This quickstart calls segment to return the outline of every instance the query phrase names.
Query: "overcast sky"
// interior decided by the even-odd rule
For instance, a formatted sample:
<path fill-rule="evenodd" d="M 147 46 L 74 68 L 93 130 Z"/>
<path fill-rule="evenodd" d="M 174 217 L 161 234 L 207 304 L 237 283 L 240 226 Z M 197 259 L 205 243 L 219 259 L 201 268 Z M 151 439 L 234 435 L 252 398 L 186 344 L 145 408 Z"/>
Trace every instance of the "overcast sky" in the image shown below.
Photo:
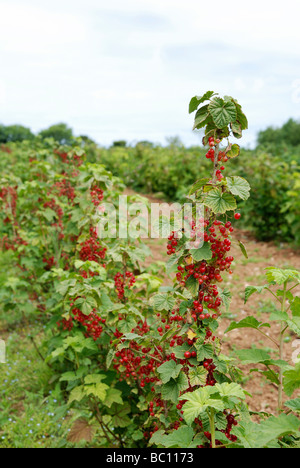
<path fill-rule="evenodd" d="M 300 119 L 300 0 L 287 0 L 280 2 L 265 0 L 252 0 L 246 3 L 239 0 L 224 1 L 178 0 L 18 0 L 0 0 L 0 122 L 6 124 L 21 123 L 36 132 L 54 123 L 65 122 L 72 127 L 76 135 L 87 134 L 101 144 L 108 145 L 114 140 L 123 139 L 132 142 L 145 139 L 164 144 L 167 137 L 178 136 L 188 145 L 200 142 L 199 136 L 191 131 L 193 119 L 187 111 L 190 98 L 210 90 L 235 97 L 241 103 L 249 121 L 249 130 L 244 133 L 243 145 L 253 145 L 258 131 L 270 125 L 279 126 L 289 118 Z"/>

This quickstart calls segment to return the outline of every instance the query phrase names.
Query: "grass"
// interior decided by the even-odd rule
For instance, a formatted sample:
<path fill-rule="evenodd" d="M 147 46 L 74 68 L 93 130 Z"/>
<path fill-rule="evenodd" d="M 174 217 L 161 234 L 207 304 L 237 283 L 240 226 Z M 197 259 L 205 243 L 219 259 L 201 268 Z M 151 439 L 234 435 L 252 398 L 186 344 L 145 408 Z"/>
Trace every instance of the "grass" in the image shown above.
<path fill-rule="evenodd" d="M 58 448 L 68 446 L 67 435 L 70 428 L 64 402 L 59 389 L 50 390 L 49 382 L 53 376 L 51 369 L 42 361 L 28 336 L 29 330 L 23 329 L 21 333 L 17 331 L 10 333 L 6 340 L 6 363 L 0 365 L 0 448 Z M 34 330 L 40 338 L 38 344 L 40 347 L 42 337 L 38 330 Z M 31 324 L 30 333 L 33 331 Z"/>

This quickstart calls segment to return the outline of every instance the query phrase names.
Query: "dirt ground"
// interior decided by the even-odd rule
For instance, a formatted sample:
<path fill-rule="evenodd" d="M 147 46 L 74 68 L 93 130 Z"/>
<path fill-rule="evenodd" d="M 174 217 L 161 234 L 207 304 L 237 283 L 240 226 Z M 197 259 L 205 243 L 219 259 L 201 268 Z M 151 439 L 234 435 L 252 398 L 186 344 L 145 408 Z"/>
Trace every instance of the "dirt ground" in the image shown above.
<path fill-rule="evenodd" d="M 239 247 L 233 245 L 230 253 L 235 259 L 232 268 L 233 274 L 226 277 L 222 286 L 229 288 L 232 294 L 232 300 L 229 313 L 221 320 L 218 333 L 222 343 L 222 353 L 230 355 L 234 349 L 244 349 L 254 347 L 263 348 L 269 352 L 274 359 L 278 358 L 278 352 L 275 344 L 268 336 L 278 341 L 281 326 L 275 322 L 271 322 L 271 328 L 264 328 L 266 337 L 256 330 L 247 328 L 234 330 L 225 335 L 224 332 L 232 320 L 238 321 L 249 315 L 253 315 L 260 321 L 267 322 L 270 313 L 275 307 L 273 296 L 268 292 L 252 295 L 248 302 L 244 305 L 244 290 L 247 285 L 262 285 L 267 282 L 264 275 L 266 266 L 276 266 L 280 268 L 291 268 L 300 270 L 300 250 L 296 251 L 285 245 L 278 246 L 274 244 L 256 241 L 250 233 L 242 230 L 235 229 L 234 238 L 243 242 L 247 249 L 248 259 L 244 257 Z M 277 406 L 277 391 L 276 386 L 269 383 L 257 372 L 249 372 L 252 366 L 242 366 L 241 369 L 246 372 L 244 387 L 252 396 L 247 398 L 249 406 L 252 411 L 267 411 L 275 414 Z M 147 261 L 148 265 L 156 261 L 167 262 L 166 239 L 148 239 L 147 243 L 151 250 L 151 256 Z M 284 359 L 292 364 L 292 354 L 298 349 L 300 353 L 300 339 L 294 334 L 290 334 L 287 338 L 284 348 Z M 151 202 L 162 202 L 150 194 L 147 198 Z M 300 288 L 294 290 L 295 294 L 300 295 Z M 130 190 L 126 190 L 127 195 L 135 194 Z M 259 365 L 252 365 L 259 368 L 264 369 Z M 300 395 L 295 392 L 293 398 Z M 166 282 L 171 281 L 166 278 Z"/>

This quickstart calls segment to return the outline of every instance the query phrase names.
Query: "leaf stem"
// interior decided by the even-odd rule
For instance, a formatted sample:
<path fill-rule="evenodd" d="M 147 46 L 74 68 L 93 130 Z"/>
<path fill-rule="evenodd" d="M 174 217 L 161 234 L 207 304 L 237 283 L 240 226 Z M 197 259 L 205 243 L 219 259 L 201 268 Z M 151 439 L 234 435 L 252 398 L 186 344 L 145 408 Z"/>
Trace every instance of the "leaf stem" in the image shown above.
<path fill-rule="evenodd" d="M 208 413 L 210 425 L 211 438 L 211 442 L 212 448 L 216 448 L 215 437 L 215 429 L 214 414 L 214 410 L 215 409 L 211 408 L 209 414 Z"/>

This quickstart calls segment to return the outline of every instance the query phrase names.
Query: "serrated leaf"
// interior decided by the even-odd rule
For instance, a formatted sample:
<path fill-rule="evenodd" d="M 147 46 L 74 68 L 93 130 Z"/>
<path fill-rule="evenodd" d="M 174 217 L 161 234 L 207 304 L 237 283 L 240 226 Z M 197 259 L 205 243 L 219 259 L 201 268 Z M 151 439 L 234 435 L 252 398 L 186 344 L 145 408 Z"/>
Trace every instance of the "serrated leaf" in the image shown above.
<path fill-rule="evenodd" d="M 202 106 L 197 112 L 195 116 L 194 127 L 193 125 L 193 130 L 197 128 L 198 129 L 202 128 L 206 123 L 206 121 L 209 117 L 208 105 L 204 105 L 206 106 Z"/>
<path fill-rule="evenodd" d="M 243 200 L 247 200 L 249 197 L 251 188 L 248 182 L 244 178 L 237 176 L 233 176 L 231 177 L 227 177 L 226 179 L 228 188 L 231 193 L 238 196 Z"/>
<path fill-rule="evenodd" d="M 115 356 L 115 350 L 111 348 L 108 352 L 106 358 L 106 368 L 109 369 Z"/>
<path fill-rule="evenodd" d="M 197 249 L 191 249 L 190 252 L 194 261 L 198 262 L 202 260 L 210 260 L 212 257 L 212 251 L 208 242 L 204 242 L 202 246 L 203 247 L 201 247 Z"/>
<path fill-rule="evenodd" d="M 225 152 L 227 157 L 230 158 L 234 158 L 239 156 L 240 152 L 240 146 L 237 144 L 229 144 Z"/>
<path fill-rule="evenodd" d="M 95 431 L 94 427 L 90 425 L 88 421 L 84 419 L 79 419 L 74 422 L 68 435 L 67 440 L 72 443 L 78 443 L 83 440 L 90 442 L 92 441 Z"/>
<path fill-rule="evenodd" d="M 218 411 L 224 411 L 224 403 L 220 400 L 215 399 L 211 398 L 211 391 L 209 387 L 203 387 L 191 393 L 187 393 L 184 395 L 184 399 L 187 400 L 183 408 L 183 414 L 184 418 L 188 425 L 191 425 L 198 416 L 204 411 L 208 408 L 212 408 Z"/>
<path fill-rule="evenodd" d="M 282 269 L 274 267 L 268 267 L 264 270 L 266 270 L 266 276 L 269 282 L 274 282 L 280 285 L 287 281 L 291 280 L 300 283 L 300 273 L 296 270 L 286 269 Z"/>
<path fill-rule="evenodd" d="M 222 129 L 228 125 L 232 122 L 236 121 L 237 115 L 236 106 L 232 101 L 228 100 L 224 100 L 218 97 L 214 97 L 211 101 L 209 105 L 209 111 L 217 128 Z"/>
<path fill-rule="evenodd" d="M 194 367 L 189 370 L 189 378 L 191 385 L 192 386 L 196 386 L 201 385 L 201 386 L 205 385 L 207 376 L 207 370 L 202 366 L 196 366 L 198 367 Z"/>
<path fill-rule="evenodd" d="M 267 288 L 268 288 L 268 285 L 264 285 L 262 286 L 247 286 L 245 289 L 245 298 L 244 303 L 246 304 L 251 295 L 257 292 L 258 293 L 260 293 Z"/>
<path fill-rule="evenodd" d="M 270 360 L 271 359 L 269 354 L 265 350 L 253 348 L 254 349 L 242 349 L 238 350 L 235 352 L 238 357 L 244 364 L 263 363 Z"/>
<path fill-rule="evenodd" d="M 164 384 L 170 381 L 171 378 L 176 379 L 178 376 L 182 368 L 182 365 L 178 365 L 172 360 L 170 360 L 161 365 L 157 368 L 158 373 L 160 374 L 160 378 L 161 380 Z"/>
<path fill-rule="evenodd" d="M 170 400 L 174 403 L 178 403 L 178 400 L 181 392 L 185 390 L 189 387 L 189 383 L 187 377 L 182 371 L 177 378 L 176 380 L 172 379 L 161 387 L 162 398 L 166 400 Z"/>
<path fill-rule="evenodd" d="M 284 391 L 290 398 L 294 392 L 294 391 L 300 388 L 300 364 L 297 364 L 294 369 L 285 371 L 283 375 L 283 379 Z"/>
<path fill-rule="evenodd" d="M 172 310 L 174 307 L 176 302 L 173 296 L 166 294 L 159 293 L 152 298 L 153 305 L 156 310 L 159 311 L 164 311 L 162 310 L 168 311 Z"/>
<path fill-rule="evenodd" d="M 285 402 L 285 406 L 289 408 L 293 411 L 299 413 L 300 413 L 300 398 L 295 398 L 297 399 L 290 400 Z"/>
<path fill-rule="evenodd" d="M 195 347 L 197 351 L 197 357 L 198 361 L 202 361 L 205 359 L 209 359 L 213 357 L 214 353 L 214 349 L 211 343 L 203 344 L 202 345 L 201 340 L 200 340 L 195 343 Z"/>
<path fill-rule="evenodd" d="M 299 420 L 296 416 L 292 415 L 287 415 L 283 413 L 278 416 L 273 416 L 263 421 L 260 425 L 260 429 L 262 432 L 262 439 L 260 443 L 265 445 L 272 440 L 277 439 L 286 435 L 299 435 L 299 428 L 300 424 Z"/>
<path fill-rule="evenodd" d="M 227 211 L 235 210 L 237 206 L 236 201 L 232 194 L 226 192 L 222 192 L 218 189 L 214 189 L 209 192 L 204 199 L 203 202 L 204 205 L 209 207 L 215 214 L 223 214 Z"/>
<path fill-rule="evenodd" d="M 235 138 L 240 139 L 242 136 L 242 129 L 240 123 L 236 121 L 237 122 L 232 122 L 230 125 L 232 132 Z"/>
<path fill-rule="evenodd" d="M 226 382 L 221 384 L 217 383 L 214 388 L 218 392 L 221 397 L 233 397 L 233 396 L 243 400 L 244 398 L 245 400 L 245 393 L 240 385 L 236 383 L 230 383 Z"/>
<path fill-rule="evenodd" d="M 128 415 L 131 411 L 131 407 L 129 403 L 125 403 L 124 405 L 114 404 L 112 405 L 111 409 L 108 410 L 109 412 L 112 416 L 112 426 L 115 427 L 119 427 L 123 428 L 129 426 L 132 422 Z"/>
<path fill-rule="evenodd" d="M 99 383 L 91 385 L 85 387 L 85 391 L 87 395 L 92 395 L 98 398 L 102 401 L 104 401 L 106 397 L 106 393 L 109 388 L 109 386 L 103 383 Z"/>
<path fill-rule="evenodd" d="M 186 282 L 185 286 L 186 288 L 191 294 L 193 296 L 197 295 L 199 288 L 199 284 L 197 280 L 197 279 L 192 276 L 190 276 Z"/>
<path fill-rule="evenodd" d="M 252 316 L 249 316 L 244 319 L 238 322 L 233 321 L 225 331 L 224 333 L 227 333 L 235 329 L 244 328 L 252 328 L 257 330 L 263 327 L 269 327 L 270 329 L 270 324 L 268 323 L 259 322 L 256 318 Z"/>
<path fill-rule="evenodd" d="M 211 98 L 215 93 L 212 91 L 207 91 L 204 95 L 200 96 L 195 96 L 192 98 L 191 99 L 189 105 L 189 113 L 191 113 L 198 109 L 199 104 L 200 104 Z"/>
<path fill-rule="evenodd" d="M 68 402 L 70 405 L 73 401 L 77 401 L 80 402 L 86 395 L 83 385 L 76 387 L 70 393 Z"/>
<path fill-rule="evenodd" d="M 227 289 L 222 290 L 219 288 L 218 287 L 219 298 L 221 299 L 222 303 L 222 304 L 225 308 L 226 312 L 230 311 L 229 310 L 230 305 L 232 297 L 231 292 Z"/>
<path fill-rule="evenodd" d="M 103 402 L 104 405 L 110 408 L 114 403 L 120 404 L 122 405 L 123 404 L 122 393 L 121 391 L 115 388 L 109 388 L 106 393 L 106 396 Z"/>
<path fill-rule="evenodd" d="M 300 317 L 300 297 L 295 297 L 293 301 L 290 304 L 291 309 L 293 317 Z"/>
<path fill-rule="evenodd" d="M 167 448 L 191 448 L 192 443 L 194 436 L 194 431 L 191 427 L 183 426 L 178 429 L 174 431 L 167 435 L 162 435 L 160 439 L 159 444 Z"/>
<path fill-rule="evenodd" d="M 189 194 L 190 195 L 194 194 L 196 192 L 201 189 L 208 183 L 210 179 L 208 178 L 202 178 L 195 182 L 190 189 Z"/>

